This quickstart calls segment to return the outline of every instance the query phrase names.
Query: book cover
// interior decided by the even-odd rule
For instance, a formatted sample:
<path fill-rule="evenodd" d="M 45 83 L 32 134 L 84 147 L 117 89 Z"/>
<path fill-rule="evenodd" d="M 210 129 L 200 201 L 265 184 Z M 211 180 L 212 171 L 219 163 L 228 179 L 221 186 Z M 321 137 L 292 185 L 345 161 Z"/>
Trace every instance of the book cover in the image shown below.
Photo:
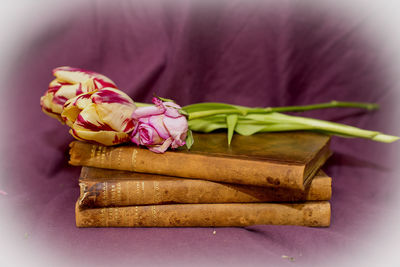
<path fill-rule="evenodd" d="M 274 187 L 264 187 L 221 183 L 204 180 L 173 177 L 124 171 L 95 168 L 93 167 L 82 167 L 79 183 L 80 187 L 80 195 L 78 203 L 81 208 L 96 207 L 121 206 L 165 204 L 182 203 L 224 203 L 289 202 L 327 200 L 331 198 L 332 189 L 331 184 L 332 179 L 321 170 L 317 174 L 305 191 L 293 189 Z"/>
<path fill-rule="evenodd" d="M 331 154 L 329 148 L 330 136 L 309 132 L 284 132 L 280 133 L 265 133 L 248 136 L 236 135 L 228 147 L 226 133 L 194 134 L 195 143 L 190 150 L 184 148 L 168 151 L 163 154 L 157 154 L 133 144 L 109 147 L 74 140 L 70 145 L 70 164 L 78 166 L 87 166 L 111 169 L 132 171 L 206 180 L 229 183 L 273 187 L 284 187 L 304 190 L 318 170 L 325 162 Z"/>
<path fill-rule="evenodd" d="M 330 225 L 331 210 L 329 201 L 322 201 L 320 202 L 290 203 L 242 203 L 220 204 L 181 204 L 159 205 L 130 206 L 124 207 L 110 207 L 87 209 L 80 209 L 77 201 L 76 205 L 76 223 L 77 227 L 241 227 L 253 225 L 293 225 L 319 227 L 326 227 Z"/>

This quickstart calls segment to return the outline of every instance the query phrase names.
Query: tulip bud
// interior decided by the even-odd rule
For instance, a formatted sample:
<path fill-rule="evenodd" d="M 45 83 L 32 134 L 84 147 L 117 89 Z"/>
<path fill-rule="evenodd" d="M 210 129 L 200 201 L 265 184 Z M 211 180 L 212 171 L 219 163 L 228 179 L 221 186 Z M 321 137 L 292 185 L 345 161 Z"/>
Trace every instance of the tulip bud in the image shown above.
<path fill-rule="evenodd" d="M 67 101 L 61 114 L 62 119 L 71 128 L 70 132 L 76 139 L 81 140 L 94 142 L 108 146 L 119 144 L 129 141 L 130 135 L 134 128 L 134 120 L 130 117 L 136 108 L 131 98 L 120 90 L 113 88 L 104 88 L 101 90 L 81 94 Z"/>
<path fill-rule="evenodd" d="M 40 102 L 43 112 L 50 116 L 58 119 L 62 122 L 60 115 L 63 111 L 64 105 L 67 100 L 84 93 L 91 92 L 107 87 L 117 88 L 116 87 L 115 83 L 105 76 L 98 73 L 93 72 L 76 68 L 66 67 L 58 67 L 53 70 L 53 74 L 56 78 L 51 82 L 45 95 L 41 97 Z"/>
<path fill-rule="evenodd" d="M 172 102 L 163 102 L 157 98 L 153 98 L 153 102 L 156 106 L 139 107 L 131 114 L 136 126 L 132 134 L 132 142 L 138 145 L 144 145 L 152 151 L 158 153 L 164 153 L 169 147 L 174 148 L 185 145 L 185 141 L 188 129 L 188 124 L 186 118 L 179 113 L 180 106 Z"/>

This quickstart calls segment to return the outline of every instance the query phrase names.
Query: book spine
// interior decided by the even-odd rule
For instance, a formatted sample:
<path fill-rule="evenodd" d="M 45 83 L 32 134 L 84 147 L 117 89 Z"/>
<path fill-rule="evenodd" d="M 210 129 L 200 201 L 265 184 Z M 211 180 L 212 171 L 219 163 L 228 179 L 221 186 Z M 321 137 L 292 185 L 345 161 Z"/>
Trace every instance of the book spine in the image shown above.
<path fill-rule="evenodd" d="M 154 180 L 139 179 L 133 180 L 129 179 L 80 179 L 80 193 L 79 204 L 80 208 L 89 207 L 124 206 L 139 205 L 167 204 L 170 203 L 249 203 L 272 202 L 284 202 L 328 200 L 331 198 L 331 177 L 316 177 L 305 191 L 282 188 L 262 187 L 228 184 L 218 183 L 204 180 L 184 179 L 168 179 Z"/>
<path fill-rule="evenodd" d="M 256 203 L 220 204 L 187 204 L 114 207 L 90 209 L 80 209 L 78 203 L 76 206 L 76 223 L 77 227 L 241 227 L 253 225 L 293 225 L 319 227 L 326 227 L 330 225 L 330 219 L 331 211 L 329 202 L 325 201 L 321 202 L 308 202 L 301 204 Z"/>
<path fill-rule="evenodd" d="M 304 166 L 291 164 L 280 164 L 266 161 L 232 158 L 185 153 L 177 153 L 173 151 L 168 151 L 163 154 L 157 154 L 157 161 L 154 160 L 154 153 L 148 150 L 129 146 L 108 147 L 76 141 L 70 144 L 70 159 L 69 164 L 77 166 L 86 166 L 110 169 L 131 171 L 189 178 L 209 180 L 219 182 L 238 184 L 245 184 L 258 186 L 294 188 L 304 190 Z"/>

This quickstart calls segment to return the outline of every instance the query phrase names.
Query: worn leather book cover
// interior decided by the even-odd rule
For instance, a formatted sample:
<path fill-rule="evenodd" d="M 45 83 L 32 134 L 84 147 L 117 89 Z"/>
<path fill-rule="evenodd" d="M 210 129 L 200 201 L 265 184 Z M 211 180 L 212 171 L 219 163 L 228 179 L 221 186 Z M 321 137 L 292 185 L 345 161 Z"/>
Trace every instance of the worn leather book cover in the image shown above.
<path fill-rule="evenodd" d="M 316 202 L 294 203 L 241 203 L 219 204 L 180 204 L 158 205 L 131 206 L 121 207 L 109 207 L 86 209 L 81 209 L 77 201 L 76 205 L 76 223 L 77 227 L 241 227 L 253 225 L 297 225 L 302 226 L 325 227 L 330 225 L 331 210 L 329 201 Z"/>
<path fill-rule="evenodd" d="M 321 170 L 316 175 L 309 186 L 304 191 L 300 190 L 277 187 L 264 187 L 221 183 L 197 179 L 180 178 L 167 176 L 97 168 L 91 167 L 82 167 L 79 183 L 80 187 L 80 195 L 78 203 L 81 208 L 87 208 L 117 206 L 123 206 L 144 205 L 188 203 L 194 204 L 205 203 L 251 203 L 274 202 L 289 202 L 327 200 L 331 198 L 332 187 L 331 186 L 332 179 Z"/>
<path fill-rule="evenodd" d="M 329 149 L 330 137 L 322 134 L 310 132 L 283 132 L 281 133 L 265 133 L 248 136 L 235 135 L 230 146 L 228 146 L 226 133 L 194 134 L 194 143 L 190 151 L 183 147 L 160 154 L 153 153 L 147 149 L 132 144 L 110 147 L 78 141 L 70 143 L 70 164 L 78 166 L 86 166 L 157 174 L 238 184 L 273 187 L 284 187 L 304 190 L 318 170 L 325 162 L 331 154 Z"/>

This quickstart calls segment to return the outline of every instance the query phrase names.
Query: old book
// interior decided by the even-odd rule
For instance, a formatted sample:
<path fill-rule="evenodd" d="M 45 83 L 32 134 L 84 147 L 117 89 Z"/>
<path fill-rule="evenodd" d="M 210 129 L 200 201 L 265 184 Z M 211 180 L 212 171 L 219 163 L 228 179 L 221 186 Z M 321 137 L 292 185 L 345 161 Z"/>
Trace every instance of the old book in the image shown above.
<path fill-rule="evenodd" d="M 331 210 L 329 201 L 320 201 L 322 202 L 290 203 L 281 204 L 277 203 L 247 203 L 213 204 L 180 204 L 158 205 L 133 206 L 121 207 L 110 207 L 87 209 L 80 209 L 78 203 L 76 203 L 76 225 L 79 227 L 212 227 L 228 227 L 258 225 L 298 225 L 303 226 L 326 227 L 330 225 Z"/>
<path fill-rule="evenodd" d="M 225 133 L 199 134 L 194 135 L 195 142 L 190 151 L 182 147 L 173 151 L 168 151 L 163 154 L 157 154 L 135 145 L 126 145 L 109 147 L 77 141 L 70 143 L 70 164 L 80 166 L 87 166 L 165 175 L 190 178 L 195 178 L 220 182 L 261 186 L 294 188 L 304 190 L 311 179 L 331 154 L 329 147 L 330 136 L 309 132 L 284 132 L 282 133 L 273 133 L 257 134 L 250 136 L 244 136 L 236 135 L 232 141 L 231 146 L 227 146 L 227 137 Z"/>
<path fill-rule="evenodd" d="M 80 195 L 78 203 L 80 207 L 99 207 L 145 205 L 181 203 L 234 203 L 267 202 L 287 202 L 325 200 L 331 199 L 331 178 L 320 170 L 305 191 L 293 189 L 274 187 L 265 187 L 220 183 L 197 179 L 190 179 L 123 171 L 102 169 L 90 167 L 82 167 L 81 175 L 79 180 L 80 190 Z"/>

